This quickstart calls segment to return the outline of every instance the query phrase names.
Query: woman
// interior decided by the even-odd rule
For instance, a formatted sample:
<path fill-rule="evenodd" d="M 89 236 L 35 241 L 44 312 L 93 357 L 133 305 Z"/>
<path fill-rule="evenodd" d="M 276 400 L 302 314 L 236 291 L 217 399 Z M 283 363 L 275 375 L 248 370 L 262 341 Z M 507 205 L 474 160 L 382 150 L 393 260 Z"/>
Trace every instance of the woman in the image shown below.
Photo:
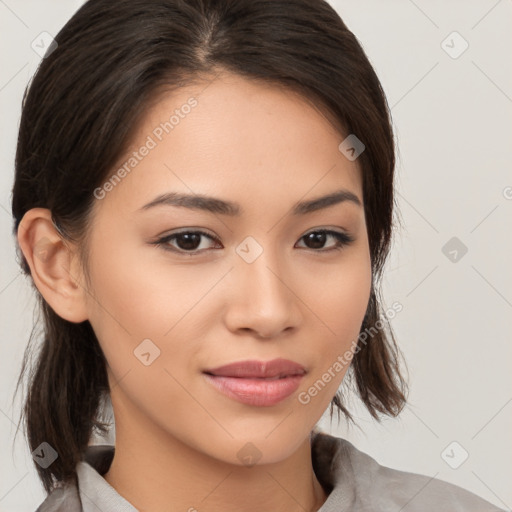
<path fill-rule="evenodd" d="M 392 234 L 394 145 L 387 104 L 380 84 L 358 41 L 325 1 L 90 0 L 71 18 L 50 47 L 24 100 L 16 159 L 13 211 L 23 270 L 31 275 L 44 317 L 45 338 L 30 384 L 24 412 L 28 439 L 41 481 L 49 495 L 38 510 L 189 510 L 229 511 L 500 510 L 470 492 L 440 480 L 383 467 L 346 440 L 322 433 L 315 426 L 328 405 L 352 419 L 337 388 L 350 378 L 372 417 L 397 416 L 405 404 L 407 387 L 399 364 L 399 354 L 377 296 L 378 284 Z M 115 445 L 89 446 L 94 431 L 108 432 L 101 415 L 104 398 L 112 401 L 116 430 Z"/>

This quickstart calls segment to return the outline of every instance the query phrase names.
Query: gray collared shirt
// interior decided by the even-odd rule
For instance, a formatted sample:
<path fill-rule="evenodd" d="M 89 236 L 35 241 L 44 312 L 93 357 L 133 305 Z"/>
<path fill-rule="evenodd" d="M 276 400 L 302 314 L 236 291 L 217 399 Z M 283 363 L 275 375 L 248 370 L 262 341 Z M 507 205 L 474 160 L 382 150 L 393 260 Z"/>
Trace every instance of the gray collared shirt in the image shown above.
<path fill-rule="evenodd" d="M 314 430 L 312 434 L 312 463 L 317 478 L 329 497 L 317 512 L 500 512 L 505 512 L 474 494 L 455 485 L 424 475 L 401 471 L 382 466 L 370 456 L 360 451 L 347 440 Z M 89 446 L 84 460 L 77 465 L 79 492 L 73 484 L 54 489 L 35 512 L 126 512 L 139 512 L 136 508 L 120 495 L 102 476 L 107 472 L 114 455 L 114 446 L 110 445 Z"/>

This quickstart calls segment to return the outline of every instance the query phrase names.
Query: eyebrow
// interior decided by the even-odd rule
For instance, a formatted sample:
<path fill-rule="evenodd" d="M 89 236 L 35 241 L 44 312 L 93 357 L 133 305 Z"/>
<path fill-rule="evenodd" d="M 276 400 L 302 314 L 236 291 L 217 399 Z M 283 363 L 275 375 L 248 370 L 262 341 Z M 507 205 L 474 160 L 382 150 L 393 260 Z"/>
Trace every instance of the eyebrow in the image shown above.
<path fill-rule="evenodd" d="M 144 211 L 154 207 L 164 205 L 205 211 L 217 214 L 232 216 L 239 216 L 243 211 L 240 205 L 236 203 L 205 195 L 195 195 L 173 192 L 160 195 L 139 209 Z M 362 203 L 356 195 L 349 190 L 341 189 L 329 194 L 311 200 L 299 202 L 294 205 L 292 209 L 292 215 L 303 215 L 323 209 L 327 208 L 334 205 L 348 201 L 362 207 Z"/>

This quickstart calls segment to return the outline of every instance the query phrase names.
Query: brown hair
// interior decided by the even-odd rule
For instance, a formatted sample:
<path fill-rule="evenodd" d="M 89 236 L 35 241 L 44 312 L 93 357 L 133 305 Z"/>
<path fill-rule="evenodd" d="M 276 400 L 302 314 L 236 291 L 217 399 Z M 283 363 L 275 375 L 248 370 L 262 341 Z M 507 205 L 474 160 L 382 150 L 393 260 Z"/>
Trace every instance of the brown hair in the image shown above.
<path fill-rule="evenodd" d="M 343 385 L 355 382 L 356 391 L 373 417 L 380 421 L 379 414 L 397 416 L 405 404 L 407 386 L 399 370 L 399 353 L 389 324 L 386 330 L 373 328 L 377 322 L 388 322 L 380 309 L 377 285 L 390 247 L 394 201 L 393 178 L 395 165 L 394 142 L 389 110 L 381 85 L 359 42 L 325 0 L 89 0 L 75 14 L 55 37 L 57 46 L 43 59 L 24 95 L 15 164 L 12 206 L 15 236 L 24 213 L 35 207 L 48 208 L 63 239 L 78 242 L 85 269 L 87 262 L 87 239 L 89 216 L 95 200 L 93 190 L 104 182 L 129 143 L 133 128 L 161 89 L 173 90 L 222 69 L 293 90 L 322 110 L 345 136 L 355 134 L 366 146 L 358 158 L 363 180 L 363 196 L 372 267 L 372 292 L 361 331 L 375 329 L 370 340 L 358 346 Z M 47 469 L 35 465 L 47 493 L 58 482 L 76 481 L 75 465 L 82 459 L 94 428 L 103 434 L 109 429 L 99 416 L 102 395 L 109 392 L 106 361 L 89 322 L 71 323 L 56 315 L 30 280 L 37 296 L 45 331 L 35 364 L 30 365 L 28 390 L 22 414 L 31 451 L 45 441 L 57 451 L 58 457 Z M 340 391 L 331 402 L 331 416 L 334 406 L 353 422 Z M 25 354 L 16 392 L 27 367 L 32 332 Z M 22 271 L 30 276 L 30 268 L 17 246 Z"/>

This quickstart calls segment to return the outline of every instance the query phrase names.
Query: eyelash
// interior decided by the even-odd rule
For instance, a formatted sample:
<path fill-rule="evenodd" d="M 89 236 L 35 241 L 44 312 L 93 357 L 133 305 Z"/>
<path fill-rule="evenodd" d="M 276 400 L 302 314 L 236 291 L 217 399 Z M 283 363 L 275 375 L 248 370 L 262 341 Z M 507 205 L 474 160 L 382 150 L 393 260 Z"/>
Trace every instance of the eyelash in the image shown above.
<path fill-rule="evenodd" d="M 187 251 L 175 248 L 171 248 L 167 243 L 181 235 L 188 234 L 198 234 L 206 237 L 216 242 L 220 242 L 218 239 L 203 231 L 199 230 L 192 231 L 184 231 L 165 236 L 151 243 L 164 250 L 193 257 L 211 249 L 196 250 L 192 251 Z M 301 240 L 307 236 L 314 233 L 320 233 L 330 235 L 337 239 L 339 245 L 328 249 L 308 249 L 314 252 L 327 253 L 334 251 L 339 251 L 356 240 L 350 234 L 324 229 L 318 229 L 305 234 L 298 240 Z"/>

